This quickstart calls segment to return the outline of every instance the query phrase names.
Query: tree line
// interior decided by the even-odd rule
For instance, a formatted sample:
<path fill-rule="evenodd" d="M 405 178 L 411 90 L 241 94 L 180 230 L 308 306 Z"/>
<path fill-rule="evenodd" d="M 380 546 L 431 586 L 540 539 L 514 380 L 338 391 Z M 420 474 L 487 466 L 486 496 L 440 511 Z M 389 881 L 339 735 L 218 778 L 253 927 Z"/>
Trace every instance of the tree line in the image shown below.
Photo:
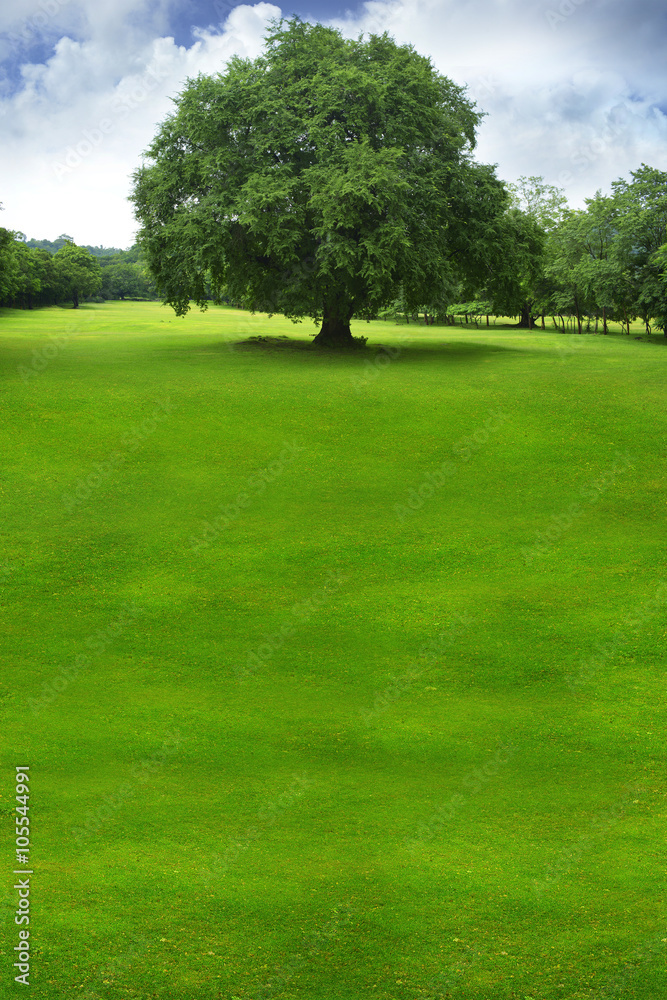
<path fill-rule="evenodd" d="M 454 322 L 456 316 L 480 318 L 485 315 L 518 316 L 521 327 L 545 326 L 545 316 L 551 317 L 555 326 L 564 331 L 569 324 L 578 334 L 592 326 L 606 335 L 608 320 L 618 321 L 629 335 L 631 322 L 640 318 L 649 334 L 654 326 L 667 334 L 667 173 L 643 164 L 631 174 L 631 179 L 613 181 L 611 194 L 585 199 L 585 209 L 571 210 L 561 189 L 545 184 L 541 177 L 521 178 L 516 185 L 508 185 L 510 200 L 498 231 L 510 237 L 496 243 L 496 258 L 489 270 L 489 281 L 474 286 L 462 284 L 455 302 L 434 303 L 431 308 L 446 321 Z"/>
<path fill-rule="evenodd" d="M 55 241 L 26 240 L 24 234 L 0 228 L 0 306 L 28 309 L 71 302 L 75 309 L 82 300 L 133 299 L 158 299 L 157 289 L 142 258 L 140 248 L 136 245 L 127 251 L 114 248 L 77 246 L 69 235 L 63 234 Z"/>

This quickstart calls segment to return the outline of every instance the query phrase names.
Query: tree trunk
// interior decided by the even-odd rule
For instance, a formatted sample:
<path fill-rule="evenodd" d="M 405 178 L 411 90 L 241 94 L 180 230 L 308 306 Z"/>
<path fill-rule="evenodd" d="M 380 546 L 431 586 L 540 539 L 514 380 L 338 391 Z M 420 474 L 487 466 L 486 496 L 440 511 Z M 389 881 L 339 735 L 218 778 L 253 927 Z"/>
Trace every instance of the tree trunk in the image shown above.
<path fill-rule="evenodd" d="M 581 335 L 582 333 L 582 326 L 578 299 L 575 295 L 575 305 L 577 322 L 578 330 L 578 334 Z"/>
<path fill-rule="evenodd" d="M 603 319 L 603 335 L 607 335 L 608 330 L 607 329 L 607 322 L 606 307 L 603 307 L 602 317 Z"/>
<path fill-rule="evenodd" d="M 521 308 L 521 313 L 518 328 L 522 328 L 532 329 L 532 319 L 528 303 L 524 303 Z"/>
<path fill-rule="evenodd" d="M 73 308 L 76 308 L 75 309 L 79 307 L 79 300 L 78 291 L 75 290 L 73 293 Z"/>
<path fill-rule="evenodd" d="M 333 297 L 324 301 L 322 327 L 313 342 L 321 346 L 337 348 L 354 347 L 354 342 L 350 328 L 350 322 L 352 314 L 352 308 L 340 297 Z"/>
<path fill-rule="evenodd" d="M 486 314 L 486 326 L 488 327 L 490 326 L 489 319 L 489 314 Z"/>

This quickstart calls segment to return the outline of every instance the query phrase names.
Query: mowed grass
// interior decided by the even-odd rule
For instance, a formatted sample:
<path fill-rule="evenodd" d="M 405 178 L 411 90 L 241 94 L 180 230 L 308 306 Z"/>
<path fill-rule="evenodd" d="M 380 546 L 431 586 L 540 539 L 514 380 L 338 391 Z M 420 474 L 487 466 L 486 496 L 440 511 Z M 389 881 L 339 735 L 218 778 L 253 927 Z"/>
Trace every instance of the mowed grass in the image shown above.
<path fill-rule="evenodd" d="M 16 892 L 12 889 L 14 767 L 31 766 L 33 998 L 214 998 L 259 1000 L 654 998 L 665 994 L 665 657 L 667 578 L 665 543 L 665 353 L 662 343 L 496 327 L 473 329 L 357 324 L 355 333 L 370 337 L 367 350 L 342 356 L 308 349 L 311 327 L 218 307 L 180 320 L 158 304 L 113 304 L 0 315 L 0 374 L 3 398 L 0 586 L 3 620 L 4 983 L 13 996 Z M 235 342 L 259 335 L 295 338 L 301 349 L 271 340 L 234 348 Z"/>

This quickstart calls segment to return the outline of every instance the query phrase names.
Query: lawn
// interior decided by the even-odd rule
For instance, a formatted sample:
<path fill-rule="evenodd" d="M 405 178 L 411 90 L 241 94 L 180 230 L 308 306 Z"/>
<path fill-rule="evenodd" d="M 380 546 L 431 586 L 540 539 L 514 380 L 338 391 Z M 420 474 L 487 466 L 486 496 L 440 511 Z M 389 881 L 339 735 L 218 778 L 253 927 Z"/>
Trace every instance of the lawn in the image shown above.
<path fill-rule="evenodd" d="M 15 976 L 14 779 L 17 764 L 31 767 L 31 997 L 262 1000 L 572 1000 L 666 996 L 664 890 L 667 558 L 664 541 L 666 412 L 664 339 L 566 335 L 499 324 L 487 329 L 357 324 L 369 347 L 343 356 L 310 348 L 312 326 L 221 307 L 180 319 L 153 302 L 0 313 L 2 401 L 1 550 L 4 865 L 2 974 L 7 996 L 23 995 Z"/>

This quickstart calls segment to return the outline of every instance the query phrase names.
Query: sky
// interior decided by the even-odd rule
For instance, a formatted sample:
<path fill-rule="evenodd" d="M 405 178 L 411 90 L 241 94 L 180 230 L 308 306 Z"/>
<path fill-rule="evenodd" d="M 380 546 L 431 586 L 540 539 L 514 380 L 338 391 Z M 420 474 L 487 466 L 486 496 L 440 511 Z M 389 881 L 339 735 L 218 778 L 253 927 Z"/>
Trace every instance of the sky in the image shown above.
<path fill-rule="evenodd" d="M 272 3 L 237 4 L 232 0 L 69 0 L 2 0 L 0 15 L 0 204 L 0 225 L 38 239 L 55 239 L 64 232 L 79 244 L 130 247 L 138 227 L 129 201 L 132 174 L 188 77 L 222 72 L 232 54 L 253 58 L 260 54 L 270 19 L 295 13 L 304 19 L 334 25 L 348 37 L 385 32 L 430 57 L 437 70 L 468 89 L 468 95 L 486 115 L 478 133 L 477 160 L 496 164 L 499 177 L 512 183 L 522 176 L 538 176 L 563 189 L 573 208 L 645 163 L 667 172 L 667 6 L 663 0 L 354 0 L 289 0 L 291 6 Z"/>

